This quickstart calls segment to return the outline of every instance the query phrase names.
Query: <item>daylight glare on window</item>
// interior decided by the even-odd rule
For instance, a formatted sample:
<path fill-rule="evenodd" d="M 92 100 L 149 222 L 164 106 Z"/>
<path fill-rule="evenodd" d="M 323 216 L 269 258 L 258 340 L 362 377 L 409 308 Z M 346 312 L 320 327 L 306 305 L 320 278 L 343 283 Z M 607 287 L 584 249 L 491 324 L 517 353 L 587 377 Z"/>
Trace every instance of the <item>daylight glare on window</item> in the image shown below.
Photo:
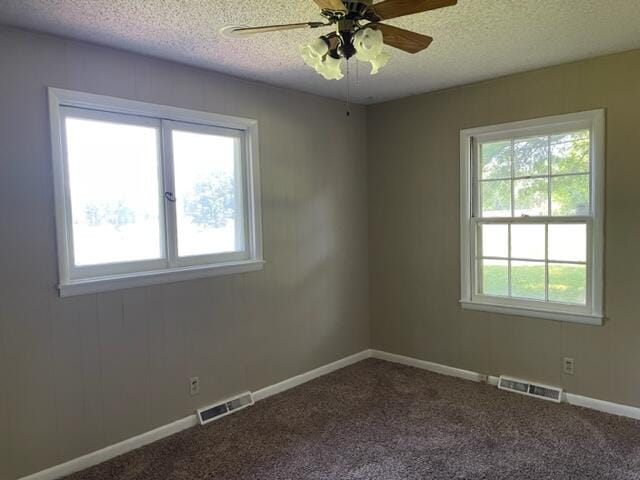
<path fill-rule="evenodd" d="M 68 117 L 65 122 L 68 169 L 73 228 L 73 253 L 75 265 L 83 266 L 154 259 L 163 257 L 160 205 L 160 184 L 158 164 L 158 128 Z"/>
<path fill-rule="evenodd" d="M 258 146 L 258 121 L 251 119 L 58 89 L 49 88 L 58 249 L 59 289 L 61 296 L 85 294 L 111 290 L 255 271 L 263 269 Z"/>
<path fill-rule="evenodd" d="M 232 252 L 243 249 L 241 234 L 241 228 L 237 228 L 236 220 L 239 216 L 239 203 L 242 195 L 238 192 L 236 174 L 239 142 L 236 138 L 202 133 L 174 130 L 172 134 L 173 154 L 175 174 L 178 255 L 182 257 Z"/>

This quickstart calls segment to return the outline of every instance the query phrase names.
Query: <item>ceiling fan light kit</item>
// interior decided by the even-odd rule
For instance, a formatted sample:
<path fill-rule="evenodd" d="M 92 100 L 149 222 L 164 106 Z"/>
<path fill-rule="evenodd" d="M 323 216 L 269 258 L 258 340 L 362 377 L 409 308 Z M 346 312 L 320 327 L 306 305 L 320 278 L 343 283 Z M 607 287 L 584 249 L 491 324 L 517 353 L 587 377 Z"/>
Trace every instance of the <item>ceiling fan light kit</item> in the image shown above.
<path fill-rule="evenodd" d="M 305 63 L 313 68 L 326 79 L 330 80 L 343 78 L 342 69 L 342 58 L 349 59 L 354 56 L 358 60 L 364 62 L 370 62 L 372 67 L 371 74 L 376 74 L 380 68 L 386 64 L 391 56 L 388 52 L 382 52 L 383 44 L 383 33 L 369 25 L 362 27 L 358 27 L 354 34 L 350 27 L 340 31 L 340 26 L 336 36 L 339 40 L 337 47 L 331 51 L 327 49 L 322 53 L 322 57 L 319 62 L 310 63 L 307 58 L 307 51 L 319 52 L 314 50 L 317 40 L 305 46 L 300 46 L 300 52 Z M 331 72 L 327 75 L 326 63 L 332 66 Z M 321 41 L 327 45 L 326 37 L 320 37 Z"/>
<path fill-rule="evenodd" d="M 283 25 L 256 27 L 234 26 L 225 27 L 220 31 L 225 35 L 233 37 L 244 37 L 256 33 L 262 33 L 304 28 L 335 27 L 334 31 L 300 47 L 299 52 L 304 62 L 327 80 L 339 80 L 343 78 L 342 67 L 342 58 L 347 60 L 355 56 L 356 60 L 371 63 L 371 75 L 375 75 L 389 61 L 391 54 L 382 50 L 385 44 L 412 54 L 418 53 L 428 47 L 432 41 L 431 37 L 381 23 L 381 21 L 455 5 L 458 0 L 387 0 L 374 4 L 372 0 L 313 0 L 321 9 L 321 14 L 327 22 L 306 22 Z"/>

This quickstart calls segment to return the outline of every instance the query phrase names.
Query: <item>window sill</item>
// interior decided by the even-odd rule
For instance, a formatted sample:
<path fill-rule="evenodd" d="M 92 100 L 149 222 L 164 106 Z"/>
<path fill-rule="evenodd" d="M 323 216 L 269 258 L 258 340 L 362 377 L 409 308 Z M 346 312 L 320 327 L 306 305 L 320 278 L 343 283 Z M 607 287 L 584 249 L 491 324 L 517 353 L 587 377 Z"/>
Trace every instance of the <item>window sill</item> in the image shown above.
<path fill-rule="evenodd" d="M 603 316 L 599 315 L 580 313 L 575 313 L 545 310 L 522 307 L 509 306 L 480 302 L 474 302 L 466 300 L 461 300 L 460 303 L 463 309 L 511 315 L 531 317 L 552 320 L 601 326 L 603 325 Z"/>
<path fill-rule="evenodd" d="M 72 280 L 62 283 L 58 285 L 60 298 L 117 290 L 163 284 L 216 276 L 250 272 L 262 270 L 265 262 L 261 260 L 249 260 L 245 261 L 203 266 L 184 267 L 154 271 Z"/>

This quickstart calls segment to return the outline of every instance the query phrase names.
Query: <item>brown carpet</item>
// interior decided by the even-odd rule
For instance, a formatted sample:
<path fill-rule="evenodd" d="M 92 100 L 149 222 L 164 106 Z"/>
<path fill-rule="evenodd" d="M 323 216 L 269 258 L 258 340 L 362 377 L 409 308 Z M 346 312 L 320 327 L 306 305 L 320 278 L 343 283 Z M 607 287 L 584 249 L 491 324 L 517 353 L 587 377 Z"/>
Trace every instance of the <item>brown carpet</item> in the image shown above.
<path fill-rule="evenodd" d="M 413 368 L 371 359 L 346 368 L 260 402 L 254 406 L 203 427 L 196 427 L 72 476 L 68 480 L 143 480 L 256 479 L 265 480 L 332 479 L 489 479 L 581 479 L 640 479 L 640 422 L 565 405 L 561 405 L 500 391 L 494 387 L 439 375 Z"/>

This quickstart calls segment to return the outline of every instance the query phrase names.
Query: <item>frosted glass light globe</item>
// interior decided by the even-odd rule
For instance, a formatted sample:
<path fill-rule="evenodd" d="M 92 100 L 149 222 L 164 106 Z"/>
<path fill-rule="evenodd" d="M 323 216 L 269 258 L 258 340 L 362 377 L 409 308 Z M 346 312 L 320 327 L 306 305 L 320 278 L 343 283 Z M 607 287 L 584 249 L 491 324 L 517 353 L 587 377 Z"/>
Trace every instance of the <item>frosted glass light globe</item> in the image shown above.
<path fill-rule="evenodd" d="M 354 45 L 357 51 L 355 56 L 357 60 L 371 63 L 371 75 L 377 74 L 380 68 L 384 67 L 387 63 L 391 56 L 389 53 L 382 51 L 384 39 L 382 32 L 371 28 L 365 28 L 358 31 L 354 36 Z"/>
<path fill-rule="evenodd" d="M 329 80 L 339 80 L 343 78 L 343 74 L 341 68 L 342 63 L 341 59 L 337 59 L 327 55 L 319 64 L 316 68 L 316 71 L 326 79 Z"/>
<path fill-rule="evenodd" d="M 372 67 L 371 76 L 377 74 L 380 68 L 384 67 L 387 63 L 391 56 L 388 52 L 382 52 L 370 61 Z"/>
<path fill-rule="evenodd" d="M 323 57 L 328 53 L 328 45 L 322 38 L 318 38 L 309 44 L 300 47 L 299 51 L 304 62 L 309 66 L 317 70 L 318 65 L 322 62 Z"/>
<path fill-rule="evenodd" d="M 383 45 L 383 35 L 381 31 L 370 28 L 363 28 L 354 34 L 353 42 L 356 52 L 356 58 L 361 61 L 370 61 L 379 56 L 382 51 Z"/>

